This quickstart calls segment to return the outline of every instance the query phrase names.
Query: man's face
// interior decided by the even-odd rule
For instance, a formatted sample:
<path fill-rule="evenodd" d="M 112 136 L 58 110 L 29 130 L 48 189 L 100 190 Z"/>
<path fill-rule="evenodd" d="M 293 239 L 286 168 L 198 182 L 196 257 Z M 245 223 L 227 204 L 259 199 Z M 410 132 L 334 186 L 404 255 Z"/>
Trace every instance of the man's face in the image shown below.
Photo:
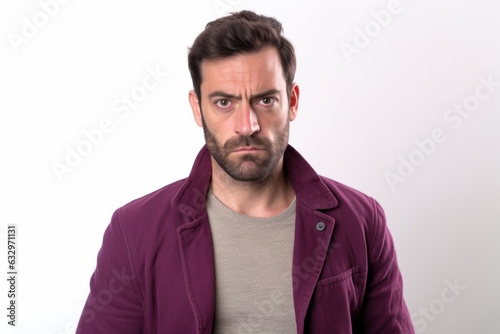
<path fill-rule="evenodd" d="M 283 154 L 288 143 L 289 133 L 289 122 L 295 119 L 298 105 L 299 88 L 294 84 L 289 98 L 278 51 L 270 47 L 255 53 L 249 53 L 216 60 L 204 61 L 202 65 L 201 107 L 194 91 L 190 91 L 190 101 L 197 124 L 203 127 L 207 146 L 213 158 L 219 167 L 232 178 L 239 181 L 264 181 L 274 173 L 279 171 L 282 165 Z"/>

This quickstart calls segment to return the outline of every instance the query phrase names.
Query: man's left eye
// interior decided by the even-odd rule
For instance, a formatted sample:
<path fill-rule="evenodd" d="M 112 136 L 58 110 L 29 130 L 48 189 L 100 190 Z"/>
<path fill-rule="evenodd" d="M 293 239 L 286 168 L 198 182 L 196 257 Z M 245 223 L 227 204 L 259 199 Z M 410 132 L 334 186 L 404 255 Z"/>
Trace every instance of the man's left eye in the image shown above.
<path fill-rule="evenodd" d="M 260 100 L 260 104 L 267 105 L 272 105 L 276 100 L 274 98 L 270 97 L 265 97 Z"/>

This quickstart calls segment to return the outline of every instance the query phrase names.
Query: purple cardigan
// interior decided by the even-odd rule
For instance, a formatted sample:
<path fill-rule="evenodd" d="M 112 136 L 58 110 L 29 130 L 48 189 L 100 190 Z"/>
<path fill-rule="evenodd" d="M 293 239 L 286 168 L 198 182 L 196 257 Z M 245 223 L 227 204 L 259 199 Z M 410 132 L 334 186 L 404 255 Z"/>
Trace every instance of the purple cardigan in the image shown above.
<path fill-rule="evenodd" d="M 116 210 L 104 235 L 103 243 L 98 255 L 96 268 L 90 282 L 90 293 L 79 322 L 76 334 L 109 334 L 212 333 L 214 314 L 214 263 L 211 234 L 205 206 L 205 199 L 211 176 L 211 158 L 205 146 L 199 153 L 189 177 L 174 183 L 136 200 Z M 415 333 L 403 297 L 403 285 L 390 232 L 387 228 L 383 211 L 374 199 L 348 187 L 318 175 L 296 150 L 289 146 L 285 153 L 284 168 L 296 194 L 296 220 L 292 275 L 295 312 L 298 333 L 374 333 L 378 334 Z"/>

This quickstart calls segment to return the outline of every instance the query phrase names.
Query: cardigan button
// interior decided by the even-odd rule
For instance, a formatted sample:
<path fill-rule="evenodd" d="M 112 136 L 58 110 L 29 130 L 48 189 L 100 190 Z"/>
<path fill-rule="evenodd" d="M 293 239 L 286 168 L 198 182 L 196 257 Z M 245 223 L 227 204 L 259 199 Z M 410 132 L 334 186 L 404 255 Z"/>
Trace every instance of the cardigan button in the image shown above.
<path fill-rule="evenodd" d="M 327 225 L 323 222 L 320 222 L 316 224 L 316 229 L 321 232 L 321 231 L 325 230 L 326 226 Z"/>

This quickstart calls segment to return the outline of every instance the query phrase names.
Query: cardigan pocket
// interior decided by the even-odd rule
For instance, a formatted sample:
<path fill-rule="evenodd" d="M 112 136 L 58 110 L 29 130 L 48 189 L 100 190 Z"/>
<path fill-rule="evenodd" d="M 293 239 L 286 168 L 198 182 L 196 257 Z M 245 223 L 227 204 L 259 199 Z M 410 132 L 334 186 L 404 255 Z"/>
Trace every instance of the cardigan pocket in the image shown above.
<path fill-rule="evenodd" d="M 318 281 L 317 285 L 318 287 L 331 284 L 337 283 L 350 278 L 355 275 L 357 275 L 361 272 L 361 268 L 360 266 L 356 266 L 347 270 L 340 274 L 336 275 L 332 277 L 325 278 L 319 281 Z"/>
<path fill-rule="evenodd" d="M 351 314 L 351 317 L 358 313 L 360 309 L 360 305 L 362 298 L 361 293 L 362 287 L 362 271 L 361 266 L 356 266 L 345 271 L 340 274 L 320 280 L 317 284 L 312 298 L 316 301 L 320 301 L 320 304 L 328 305 L 342 313 Z"/>
<path fill-rule="evenodd" d="M 340 274 L 320 280 L 317 284 L 310 303 L 306 323 L 306 332 L 311 333 L 330 333 L 332 328 L 335 329 L 335 333 L 341 333 L 346 334 L 359 333 L 359 327 L 361 294 L 360 287 L 362 279 L 362 271 L 361 266 L 356 266 L 345 271 Z"/>

